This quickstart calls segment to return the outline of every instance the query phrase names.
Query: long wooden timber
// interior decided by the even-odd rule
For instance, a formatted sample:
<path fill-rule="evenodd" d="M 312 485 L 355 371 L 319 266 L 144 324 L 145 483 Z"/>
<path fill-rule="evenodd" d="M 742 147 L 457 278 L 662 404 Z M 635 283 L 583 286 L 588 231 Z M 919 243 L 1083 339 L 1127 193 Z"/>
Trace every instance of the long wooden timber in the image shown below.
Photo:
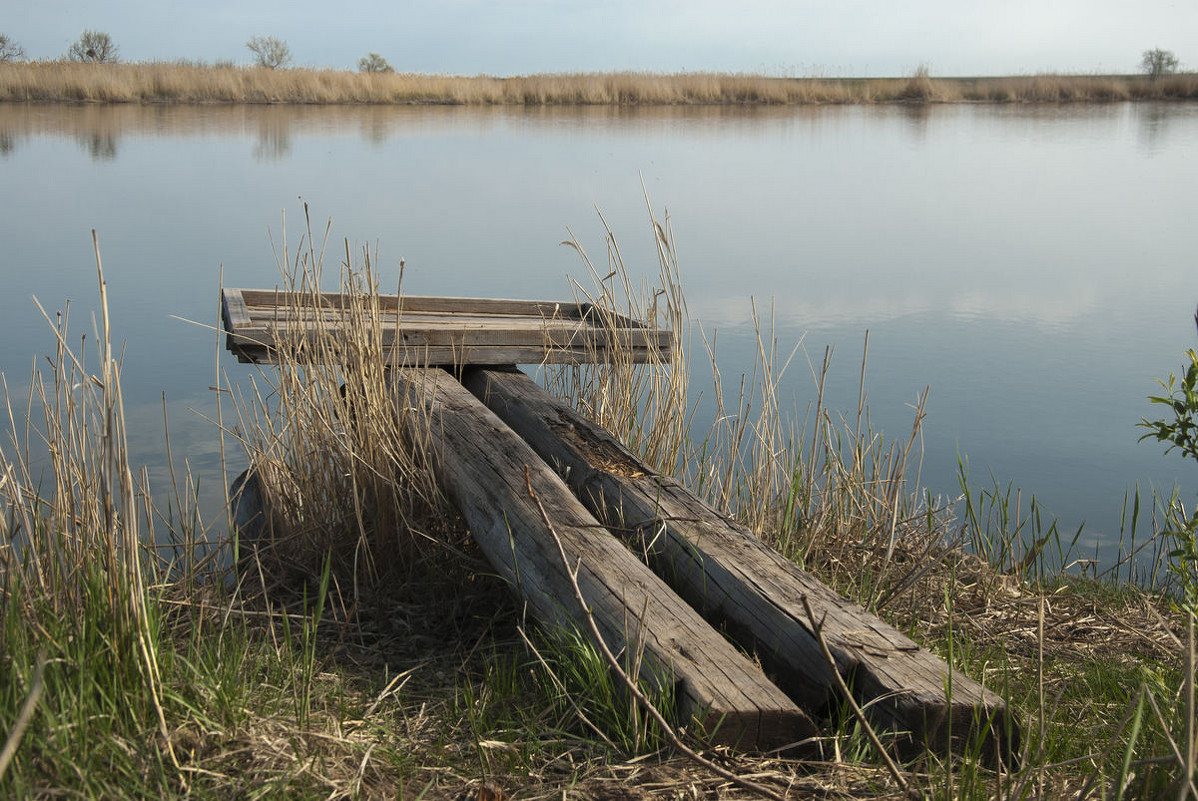
<path fill-rule="evenodd" d="M 592 516 L 559 478 L 527 445 L 450 374 L 439 369 L 396 369 L 397 400 L 428 412 L 430 452 L 442 488 L 463 514 L 474 537 L 496 571 L 514 587 L 535 618 L 551 628 L 565 624 L 584 630 L 585 618 L 579 608 L 554 536 L 559 538 L 570 566 L 577 566 L 577 583 L 605 640 L 615 653 L 643 651 L 643 667 L 672 690 L 681 715 L 715 742 L 758 751 L 812 741 L 819 733 L 813 721 L 748 659 L 718 633 Z M 546 525 L 541 506 L 553 525 Z"/>
<path fill-rule="evenodd" d="M 776 683 L 809 710 L 822 710 L 832 701 L 831 673 L 820 653 L 802 599 L 809 601 L 840 672 L 874 722 L 900 735 L 900 745 L 960 750 L 982 743 L 983 755 L 1010 761 L 1018 754 L 1020 727 L 1001 697 L 978 684 L 858 605 L 850 602 L 768 547 L 744 527 L 714 512 L 681 484 L 646 467 L 604 429 L 551 397 L 529 378 L 516 370 L 468 369 L 462 382 L 565 477 L 570 487 L 596 517 L 614 531 L 620 531 L 681 596 L 757 655 Z"/>
<path fill-rule="evenodd" d="M 279 353 L 301 354 L 306 343 L 327 343 L 339 333 L 357 325 L 379 325 L 384 362 L 393 365 L 422 366 L 429 365 L 573 363 L 600 360 L 614 348 L 636 363 L 665 358 L 673 344 L 672 335 L 630 318 L 583 303 L 497 299 L 348 294 L 226 288 L 222 290 L 222 309 L 228 349 L 244 362 L 267 363 L 277 361 Z"/>

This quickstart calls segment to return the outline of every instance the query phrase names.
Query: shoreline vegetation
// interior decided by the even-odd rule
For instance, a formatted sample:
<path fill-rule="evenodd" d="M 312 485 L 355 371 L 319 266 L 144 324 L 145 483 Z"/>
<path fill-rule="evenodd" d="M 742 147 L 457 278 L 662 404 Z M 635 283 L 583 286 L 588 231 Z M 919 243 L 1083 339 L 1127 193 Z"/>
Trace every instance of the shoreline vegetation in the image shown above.
<path fill-rule="evenodd" d="M 585 633 L 540 630 L 529 622 L 432 482 L 415 410 L 398 407 L 384 360 L 378 284 L 369 249 L 355 255 L 346 242 L 339 289 L 356 297 L 354 336 L 298 337 L 279 362 L 234 385 L 219 368 L 214 433 L 228 462 L 256 466 L 270 526 L 258 539 L 229 542 L 221 520 L 202 519 L 190 473 L 176 475 L 173 502 L 155 506 L 146 473 L 128 460 L 118 357 L 96 244 L 101 312 L 93 356 L 75 351 L 65 315 L 54 317 L 58 351 L 36 370 L 29 396 L 8 398 L 9 420 L 0 444 L 0 796 L 20 797 L 552 799 L 747 798 L 750 794 L 677 749 L 616 682 Z M 710 347 L 676 348 L 669 363 L 545 368 L 547 389 L 610 428 L 642 457 L 680 478 L 787 557 L 1007 699 L 1026 732 L 1018 765 L 989 765 L 981 749 L 954 756 L 930 752 L 896 765 L 887 754 L 894 737 L 857 721 L 834 699 L 816 711 L 826 729 L 825 762 L 707 747 L 690 732 L 683 739 L 773 797 L 1026 799 L 1191 797 L 1198 753 L 1195 629 L 1168 596 L 1169 571 L 1161 564 L 1177 499 L 1135 497 L 1120 562 L 1079 576 L 1072 542 L 1009 491 L 964 492 L 962 517 L 918 486 L 922 403 L 908 436 L 885 442 L 871 427 L 863 382 L 858 407 L 839 414 L 819 401 L 803 420 L 788 416 L 776 388 L 788 361 L 761 318 L 757 362 L 748 378 L 722 380 Z M 630 279 L 610 228 L 592 258 L 572 239 L 589 277 L 575 292 L 605 309 L 668 327 L 688 344 L 690 328 L 670 226 L 651 216 L 661 277 L 642 286 Z M 284 229 L 280 268 L 300 312 L 318 313 L 323 258 L 339 250 L 309 224 L 293 250 Z M 719 415 L 706 432 L 687 410 L 688 380 L 704 377 L 705 348 Z M 831 364 L 828 353 L 811 375 L 821 389 Z M 1137 552 L 1152 574 L 1132 570 Z"/>
<path fill-rule="evenodd" d="M 506 77 L 378 73 L 298 68 L 286 69 L 157 62 L 95 64 L 53 61 L 0 63 L 0 102 L 317 104 L 595 105 L 813 105 L 917 102 L 940 103 L 1010 103 L 1107 102 L 1198 99 L 1198 73 L 1159 75 L 1037 75 L 998 77 L 933 77 L 922 67 L 906 78 L 867 78 L 778 77 L 735 73 L 691 73 L 659 74 L 632 72 L 533 75 Z"/>

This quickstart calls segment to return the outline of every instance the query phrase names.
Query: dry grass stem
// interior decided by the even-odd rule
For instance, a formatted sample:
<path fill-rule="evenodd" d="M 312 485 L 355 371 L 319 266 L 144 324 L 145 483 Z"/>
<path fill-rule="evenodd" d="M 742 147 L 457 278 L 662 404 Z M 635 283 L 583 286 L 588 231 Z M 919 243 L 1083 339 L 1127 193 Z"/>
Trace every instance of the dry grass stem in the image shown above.
<path fill-rule="evenodd" d="M 38 702 L 44 690 L 44 675 L 47 662 L 43 654 L 38 660 L 31 685 L 18 713 L 9 730 L 3 746 L 0 750 L 0 779 L 4 776 L 12 760 L 14 754 L 32 718 Z"/>
<path fill-rule="evenodd" d="M 865 733 L 878 756 L 882 760 L 895 782 L 905 795 L 910 792 L 908 782 L 882 743 L 841 675 L 834 657 L 828 647 L 823 635 L 823 621 L 816 619 L 807 597 L 803 595 L 802 602 L 810 623 L 812 632 L 819 646 L 821 653 L 839 691 L 853 713 L 854 717 Z"/>

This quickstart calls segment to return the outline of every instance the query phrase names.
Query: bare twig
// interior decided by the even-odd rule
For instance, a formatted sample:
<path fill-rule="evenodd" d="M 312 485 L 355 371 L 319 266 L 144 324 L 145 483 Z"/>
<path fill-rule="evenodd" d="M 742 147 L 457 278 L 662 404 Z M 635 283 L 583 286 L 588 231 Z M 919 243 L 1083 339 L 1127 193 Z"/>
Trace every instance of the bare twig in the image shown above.
<path fill-rule="evenodd" d="M 32 717 L 44 688 L 44 672 L 47 662 L 44 654 L 39 656 L 29 691 L 19 711 L 17 718 L 9 732 L 3 747 L 0 751 L 0 778 L 4 775 L 13 757 L 27 727 Z"/>
<path fill-rule="evenodd" d="M 607 663 L 635 699 L 640 707 L 655 720 L 671 746 L 693 761 L 743 789 L 777 801 L 784 801 L 783 796 L 769 789 L 737 775 L 702 756 L 682 742 L 666 719 L 621 667 L 599 631 L 577 581 L 577 572 L 581 564 L 571 567 L 560 537 L 539 498 L 532 489 L 530 472 L 526 466 L 526 484 L 529 497 L 536 503 L 542 518 L 558 549 L 560 560 L 574 591 L 575 598 L 585 619 L 592 637 Z"/>
<path fill-rule="evenodd" d="M 910 794 L 911 790 L 906 779 L 883 745 L 861 708 L 857 703 L 837 668 L 835 660 L 828 647 L 822 632 L 824 620 L 817 621 L 806 595 L 803 595 L 802 602 L 812 628 L 813 633 L 836 684 L 868 738 L 882 759 L 895 782 L 905 794 Z"/>

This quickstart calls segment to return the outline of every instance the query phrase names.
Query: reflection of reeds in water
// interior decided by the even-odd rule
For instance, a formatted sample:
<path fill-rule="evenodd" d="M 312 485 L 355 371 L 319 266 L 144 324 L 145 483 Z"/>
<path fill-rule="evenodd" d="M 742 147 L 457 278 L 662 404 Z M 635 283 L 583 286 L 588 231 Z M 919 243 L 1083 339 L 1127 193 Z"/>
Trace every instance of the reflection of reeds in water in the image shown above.
<path fill-rule="evenodd" d="M 845 79 L 775 77 L 736 73 L 695 73 L 661 74 L 629 72 L 536 75 L 508 77 L 401 74 L 365 74 L 332 70 L 252 68 L 161 63 L 92 65 L 66 62 L 0 63 L 0 100 L 92 102 L 342 103 L 557 104 L 779 104 L 932 101 L 1044 102 L 1198 98 L 1198 74 L 1180 74 L 1150 80 L 1142 76 L 1044 75 L 985 78 L 932 78 L 924 67 L 910 77 Z"/>
<path fill-rule="evenodd" d="M 259 123 L 257 134 L 257 142 L 254 149 L 254 155 L 257 160 L 271 161 L 281 159 L 288 155 L 291 149 L 289 121 L 266 118 Z"/>
<path fill-rule="evenodd" d="M 110 161 L 115 159 L 117 155 L 117 139 L 115 135 L 107 135 L 97 134 L 90 137 L 81 137 L 79 141 L 81 145 L 87 152 L 92 161 Z"/>
<path fill-rule="evenodd" d="M 255 159 L 267 160 L 287 157 L 293 142 L 315 130 L 336 132 L 340 136 L 359 135 L 375 144 L 406 135 L 437 136 L 469 127 L 484 134 L 500 127 L 515 114 L 524 123 L 540 125 L 580 125 L 606 128 L 636 123 L 659 125 L 720 125 L 729 134 L 742 135 L 767 130 L 769 124 L 798 114 L 807 121 L 830 121 L 850 112 L 845 104 L 804 106 L 802 110 L 782 105 L 545 105 L 541 106 L 427 105 L 379 105 L 118 103 L 0 103 L 0 156 L 20 151 L 23 142 L 36 137 L 70 137 L 96 159 L 121 156 L 121 137 L 141 135 L 165 139 L 175 137 L 194 139 L 213 135 L 251 142 Z M 1074 115 L 1089 115 L 1102 120 L 1119 111 L 1117 106 L 1081 104 L 1044 103 L 1009 103 L 990 107 L 996 119 L 1042 120 L 1050 122 Z M 878 107 L 877 114 L 898 115 L 911 123 L 911 129 L 922 136 L 929 124 L 958 107 L 936 102 L 902 102 Z M 1171 112 L 1172 103 L 1146 103 L 1129 109 L 1139 122 L 1144 142 L 1150 146 L 1184 116 Z M 1017 90 L 1005 84 L 1025 79 L 989 79 L 1003 98 L 1018 101 Z M 971 96 L 982 91 L 976 87 L 968 89 Z"/>

